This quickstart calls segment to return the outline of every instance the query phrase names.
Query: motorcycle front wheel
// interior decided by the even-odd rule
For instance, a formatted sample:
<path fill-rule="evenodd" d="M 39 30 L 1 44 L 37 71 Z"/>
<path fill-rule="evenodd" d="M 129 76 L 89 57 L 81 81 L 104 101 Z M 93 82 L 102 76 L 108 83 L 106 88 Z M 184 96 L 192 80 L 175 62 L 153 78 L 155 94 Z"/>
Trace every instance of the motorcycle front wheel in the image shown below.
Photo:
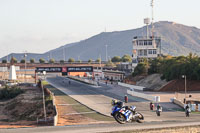
<path fill-rule="evenodd" d="M 126 123 L 126 119 L 124 115 L 121 113 L 115 113 L 114 116 L 115 120 L 119 123 L 121 124 L 125 124 Z"/>
<path fill-rule="evenodd" d="M 135 120 L 139 123 L 143 123 L 144 121 L 144 117 L 141 113 L 137 112 L 138 116 L 137 120 Z"/>

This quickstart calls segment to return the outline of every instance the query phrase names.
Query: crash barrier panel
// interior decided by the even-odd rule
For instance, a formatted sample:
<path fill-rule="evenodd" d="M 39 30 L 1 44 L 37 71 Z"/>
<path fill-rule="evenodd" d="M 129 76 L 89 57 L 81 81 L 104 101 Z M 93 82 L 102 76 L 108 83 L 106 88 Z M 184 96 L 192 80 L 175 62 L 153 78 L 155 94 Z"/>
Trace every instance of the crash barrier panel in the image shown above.
<path fill-rule="evenodd" d="M 142 98 L 155 102 L 160 102 L 160 96 L 154 96 L 146 94 L 133 91 L 129 90 L 127 90 L 127 93 L 133 96 L 141 97 Z"/>
<path fill-rule="evenodd" d="M 196 111 L 196 104 L 191 104 L 191 111 Z"/>
<path fill-rule="evenodd" d="M 195 107 L 197 107 L 196 104 L 188 104 L 184 104 L 184 110 L 186 106 L 189 105 L 189 106 L 191 110 L 192 111 L 196 111 L 197 108 Z M 198 105 L 198 112 L 200 110 L 199 103 Z"/>
<path fill-rule="evenodd" d="M 141 86 L 132 85 L 120 82 L 118 82 L 118 85 L 129 88 L 134 91 L 134 89 L 138 90 L 143 91 L 145 87 Z"/>
<path fill-rule="evenodd" d="M 200 111 L 200 104 L 198 104 L 198 111 Z"/>

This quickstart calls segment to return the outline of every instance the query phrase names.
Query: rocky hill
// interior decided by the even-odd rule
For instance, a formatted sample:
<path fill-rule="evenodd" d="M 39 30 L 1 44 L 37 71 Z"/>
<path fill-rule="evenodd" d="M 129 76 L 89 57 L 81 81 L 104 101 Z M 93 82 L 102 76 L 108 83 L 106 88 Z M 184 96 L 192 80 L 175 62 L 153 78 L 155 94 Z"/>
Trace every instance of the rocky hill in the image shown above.
<path fill-rule="evenodd" d="M 43 54 L 38 54 L 32 55 L 28 58 L 34 57 L 37 61 L 40 58 L 45 58 L 47 61 L 50 57 L 58 60 L 64 59 L 63 55 L 65 55 L 65 59 L 67 60 L 71 57 L 73 58 L 87 61 L 89 59 L 95 60 L 101 56 L 102 60 L 105 60 L 106 46 L 107 44 L 108 55 L 111 59 L 114 55 L 122 56 L 125 54 L 131 54 L 132 48 L 132 40 L 134 36 L 146 35 L 146 27 L 141 28 L 123 31 L 103 32 L 97 35 L 91 37 L 82 41 L 65 45 L 47 52 Z M 173 22 L 162 21 L 155 23 L 155 32 L 157 36 L 161 36 L 162 40 L 162 53 L 167 54 L 178 56 L 179 55 L 186 55 L 190 52 L 200 55 L 199 48 L 200 50 L 200 29 L 175 23 Z M 20 60 L 21 55 L 16 58 Z M 151 30 L 151 26 L 149 26 L 149 30 Z"/>

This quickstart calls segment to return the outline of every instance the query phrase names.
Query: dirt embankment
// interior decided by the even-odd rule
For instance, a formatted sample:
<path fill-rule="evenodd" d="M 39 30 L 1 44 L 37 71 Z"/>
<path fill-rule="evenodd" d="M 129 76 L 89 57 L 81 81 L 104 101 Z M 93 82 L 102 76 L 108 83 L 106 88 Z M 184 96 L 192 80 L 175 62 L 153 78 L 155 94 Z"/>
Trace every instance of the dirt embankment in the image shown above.
<path fill-rule="evenodd" d="M 183 80 L 175 80 L 171 81 L 166 85 L 161 88 L 160 91 L 169 91 L 176 92 L 174 91 L 178 92 L 181 91 L 185 91 L 185 80 L 181 79 Z M 187 91 L 200 91 L 200 81 L 196 81 L 186 80 L 186 87 Z"/>
<path fill-rule="evenodd" d="M 183 79 L 172 80 L 168 82 L 165 80 L 161 80 L 161 75 L 159 74 L 154 74 L 146 76 L 145 76 L 136 82 L 136 85 L 140 86 L 144 86 L 145 87 L 150 89 L 148 90 L 159 91 L 164 91 L 173 92 L 177 91 L 175 92 L 184 91 L 185 89 L 185 80 Z M 186 84 L 187 91 L 200 91 L 200 81 L 188 80 L 187 79 Z"/>
<path fill-rule="evenodd" d="M 166 80 L 161 80 L 160 76 L 161 78 L 161 75 L 159 74 L 151 74 L 153 75 L 149 75 L 140 80 L 136 82 L 136 85 L 145 87 L 151 90 L 158 91 L 160 88 L 168 83 Z"/>
<path fill-rule="evenodd" d="M 37 122 L 37 118 L 38 119 L 44 118 L 43 108 L 42 95 L 41 89 L 36 87 L 24 86 L 18 86 L 25 92 L 12 99 L 8 100 L 0 101 L 0 128 L 4 128 L 21 127 L 38 126 Z M 54 112 L 50 109 L 52 108 L 48 107 L 52 105 L 48 104 L 46 108 L 48 117 L 52 115 Z"/>

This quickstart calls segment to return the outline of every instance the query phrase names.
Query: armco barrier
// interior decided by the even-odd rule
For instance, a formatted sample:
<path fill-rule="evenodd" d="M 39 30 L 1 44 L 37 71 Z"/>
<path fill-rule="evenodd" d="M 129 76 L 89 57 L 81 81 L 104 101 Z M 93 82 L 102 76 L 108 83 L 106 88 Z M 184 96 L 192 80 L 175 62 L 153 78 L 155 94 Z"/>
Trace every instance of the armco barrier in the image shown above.
<path fill-rule="evenodd" d="M 133 91 L 127 90 L 127 93 L 130 95 L 139 97 L 155 102 L 160 102 L 160 96 L 153 96 L 142 93 L 137 92 Z"/>
<path fill-rule="evenodd" d="M 120 82 L 118 82 L 118 85 L 125 87 L 127 87 L 131 89 L 131 90 L 135 90 L 134 89 L 143 91 L 143 90 L 145 87 L 133 85 L 127 84 Z"/>

